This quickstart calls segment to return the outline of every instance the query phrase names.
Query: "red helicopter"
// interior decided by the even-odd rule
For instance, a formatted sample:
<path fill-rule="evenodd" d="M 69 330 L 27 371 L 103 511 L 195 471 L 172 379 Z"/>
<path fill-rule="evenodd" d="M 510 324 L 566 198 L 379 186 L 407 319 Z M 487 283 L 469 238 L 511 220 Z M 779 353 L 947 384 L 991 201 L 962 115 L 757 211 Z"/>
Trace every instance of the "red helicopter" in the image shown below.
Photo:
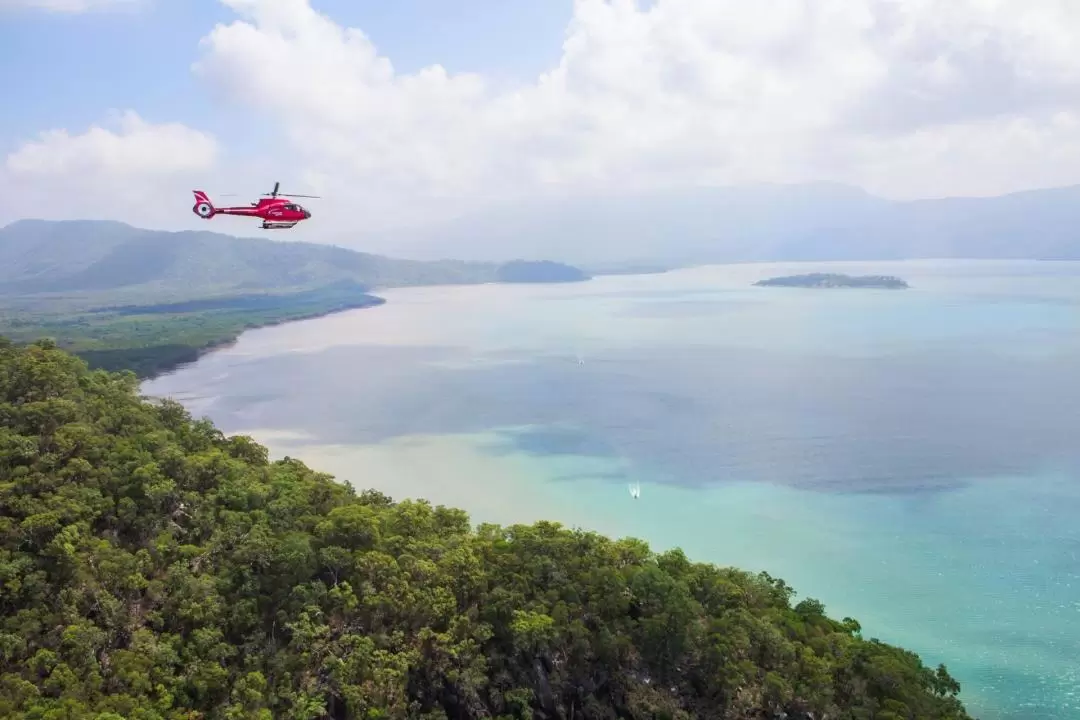
<path fill-rule="evenodd" d="M 298 222 L 311 218 L 311 213 L 300 205 L 285 197 L 278 197 L 280 183 L 276 181 L 272 192 L 263 194 L 263 198 L 247 207 L 215 207 L 205 192 L 201 190 L 194 190 L 195 204 L 192 209 L 195 214 L 205 219 L 211 219 L 214 215 L 221 214 L 262 218 L 261 229 L 288 229 L 294 227 Z M 320 196 L 306 195 L 296 195 L 292 197 L 317 198 Z"/>

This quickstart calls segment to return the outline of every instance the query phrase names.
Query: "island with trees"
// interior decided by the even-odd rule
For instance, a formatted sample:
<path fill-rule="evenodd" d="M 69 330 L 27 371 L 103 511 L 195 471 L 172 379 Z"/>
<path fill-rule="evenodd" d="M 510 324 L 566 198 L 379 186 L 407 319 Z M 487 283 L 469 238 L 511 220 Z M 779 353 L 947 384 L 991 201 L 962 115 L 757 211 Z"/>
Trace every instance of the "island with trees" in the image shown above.
<path fill-rule="evenodd" d="M 353 488 L 290 458 L 271 460 L 267 449 L 245 436 L 226 436 L 208 420 L 196 420 L 176 401 L 142 399 L 136 375 L 88 369 L 86 362 L 46 340 L 19 346 L 0 338 L 0 717 L 13 719 L 92 718 L 96 720 L 369 719 L 462 720 L 532 718 L 583 720 L 626 718 L 971 720 L 958 697 L 959 685 L 943 665 L 928 668 L 917 655 L 865 636 L 854 618 L 831 619 L 816 599 L 793 600 L 794 591 L 779 578 L 691 561 L 679 550 L 656 552 L 637 539 L 613 539 L 551 523 L 473 526 L 464 511 Z"/>
<path fill-rule="evenodd" d="M 755 282 L 754 286 L 767 287 L 823 288 L 867 288 L 890 289 L 909 289 L 908 283 L 902 279 L 894 276 L 878 275 L 854 276 L 835 273 L 810 273 L 806 274 L 770 278 Z"/>

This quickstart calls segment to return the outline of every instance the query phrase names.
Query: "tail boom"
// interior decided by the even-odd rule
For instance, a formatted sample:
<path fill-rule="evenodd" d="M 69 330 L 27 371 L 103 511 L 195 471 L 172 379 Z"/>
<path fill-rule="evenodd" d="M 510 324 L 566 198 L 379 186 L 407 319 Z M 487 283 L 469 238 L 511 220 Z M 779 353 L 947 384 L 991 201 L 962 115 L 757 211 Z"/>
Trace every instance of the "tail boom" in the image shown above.
<path fill-rule="evenodd" d="M 260 217 L 260 210 L 256 207 L 218 207 L 214 206 L 208 195 L 204 191 L 198 190 L 194 190 L 195 203 L 192 209 L 195 214 L 204 219 L 210 219 L 214 216 L 220 214 L 253 217 Z"/>

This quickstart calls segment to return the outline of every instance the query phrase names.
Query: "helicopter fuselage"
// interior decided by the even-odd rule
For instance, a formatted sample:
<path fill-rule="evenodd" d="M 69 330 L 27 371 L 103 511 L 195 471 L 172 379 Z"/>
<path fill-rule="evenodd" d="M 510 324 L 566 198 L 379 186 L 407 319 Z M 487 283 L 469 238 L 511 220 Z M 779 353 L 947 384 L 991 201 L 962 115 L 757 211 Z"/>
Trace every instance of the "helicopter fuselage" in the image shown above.
<path fill-rule="evenodd" d="M 192 209 L 195 214 L 205 219 L 209 219 L 219 214 L 259 218 L 263 220 L 262 229 L 287 229 L 311 217 L 311 212 L 289 198 L 279 197 L 263 198 L 249 206 L 215 207 L 205 192 L 197 190 L 194 193 L 196 202 Z"/>

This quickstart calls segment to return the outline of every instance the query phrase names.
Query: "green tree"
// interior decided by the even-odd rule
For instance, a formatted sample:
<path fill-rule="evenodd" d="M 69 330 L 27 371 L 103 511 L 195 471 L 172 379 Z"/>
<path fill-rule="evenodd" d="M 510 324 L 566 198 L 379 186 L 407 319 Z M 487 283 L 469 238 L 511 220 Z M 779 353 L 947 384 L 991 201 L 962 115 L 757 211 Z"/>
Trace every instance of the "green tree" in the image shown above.
<path fill-rule="evenodd" d="M 396 502 L 375 490 L 358 493 L 294 459 L 270 461 L 266 449 L 246 437 L 226 437 L 207 420 L 194 420 L 178 403 L 142 400 L 132 375 L 96 371 L 46 341 L 20 349 L 0 340 L 0 717 L 21 720 L 80 718 L 143 720 L 525 718 L 744 718 L 751 717 L 970 720 L 957 697 L 960 687 L 943 666 L 930 670 L 911 652 L 862 638 L 857 621 L 829 619 L 821 603 L 808 598 L 791 607 L 794 591 L 779 579 L 689 561 L 679 550 L 656 554 L 638 539 L 613 540 L 553 523 L 472 528 L 464 512 L 419 501 Z"/>

